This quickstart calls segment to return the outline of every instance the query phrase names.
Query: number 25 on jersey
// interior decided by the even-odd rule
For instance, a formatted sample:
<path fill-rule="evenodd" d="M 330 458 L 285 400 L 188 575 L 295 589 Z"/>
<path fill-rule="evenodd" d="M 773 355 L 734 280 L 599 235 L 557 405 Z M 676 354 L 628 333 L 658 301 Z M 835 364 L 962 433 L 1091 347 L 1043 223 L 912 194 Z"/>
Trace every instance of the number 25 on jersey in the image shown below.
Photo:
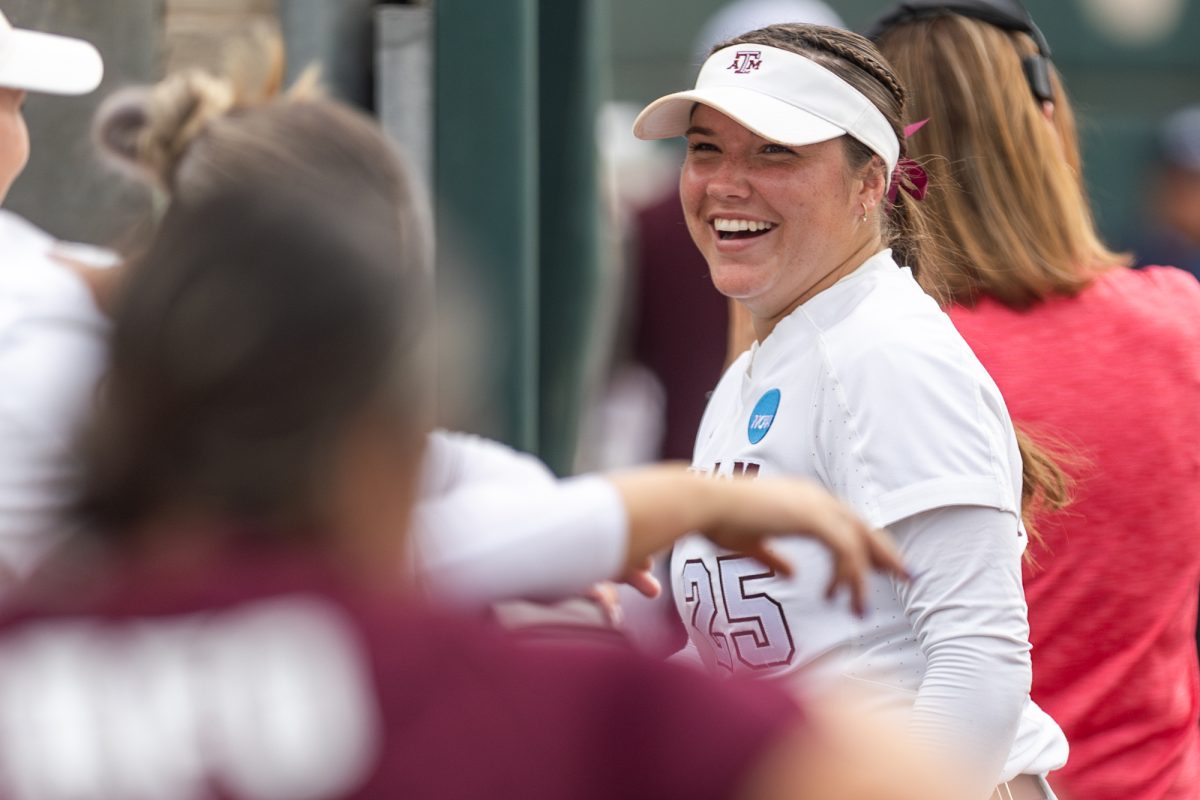
<path fill-rule="evenodd" d="M 732 672 L 738 663 L 744 668 L 759 670 L 788 665 L 795 655 L 795 646 L 781 604 L 762 591 L 754 591 L 754 583 L 774 576 L 774 572 L 752 558 L 741 556 L 718 556 L 716 560 L 716 586 L 713 573 L 705 559 L 691 559 L 685 562 L 681 578 L 681 594 L 691 612 L 685 620 L 691 637 L 696 643 L 707 663 L 714 663 Z M 715 591 L 719 586 L 720 602 Z"/>

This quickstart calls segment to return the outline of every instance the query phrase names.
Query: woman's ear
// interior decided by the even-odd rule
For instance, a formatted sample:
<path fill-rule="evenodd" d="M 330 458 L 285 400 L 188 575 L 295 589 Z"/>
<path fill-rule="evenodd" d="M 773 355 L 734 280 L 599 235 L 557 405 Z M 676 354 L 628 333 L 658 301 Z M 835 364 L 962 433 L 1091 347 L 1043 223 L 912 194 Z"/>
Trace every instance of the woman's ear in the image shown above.
<path fill-rule="evenodd" d="M 877 155 L 872 155 L 871 159 L 863 168 L 860 178 L 862 182 L 859 196 L 855 201 L 864 203 L 868 209 L 880 205 L 886 189 L 886 163 Z"/>

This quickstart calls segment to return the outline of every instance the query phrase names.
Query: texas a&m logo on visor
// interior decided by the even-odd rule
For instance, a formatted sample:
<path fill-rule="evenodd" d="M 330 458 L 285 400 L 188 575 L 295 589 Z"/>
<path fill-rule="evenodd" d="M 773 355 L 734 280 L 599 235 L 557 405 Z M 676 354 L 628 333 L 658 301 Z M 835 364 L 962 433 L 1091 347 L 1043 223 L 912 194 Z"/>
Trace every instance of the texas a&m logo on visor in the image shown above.
<path fill-rule="evenodd" d="M 759 68 L 762 62 L 761 51 L 737 51 L 733 62 L 727 69 L 733 70 L 737 74 L 746 74 Z"/>

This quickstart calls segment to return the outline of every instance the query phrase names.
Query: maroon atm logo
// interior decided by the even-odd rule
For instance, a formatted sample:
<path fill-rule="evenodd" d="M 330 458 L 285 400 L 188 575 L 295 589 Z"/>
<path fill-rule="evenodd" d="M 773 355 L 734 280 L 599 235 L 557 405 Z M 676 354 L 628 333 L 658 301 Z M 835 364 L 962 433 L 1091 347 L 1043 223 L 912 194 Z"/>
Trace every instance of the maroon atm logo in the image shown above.
<path fill-rule="evenodd" d="M 737 74 L 747 74 L 754 70 L 758 70 L 762 62 L 761 51 L 737 51 L 733 62 L 727 69 L 733 70 Z"/>
<path fill-rule="evenodd" d="M 726 462 L 718 461 L 708 468 L 693 466 L 689 467 L 689 471 L 695 474 L 718 479 L 730 479 L 734 477 L 756 478 L 760 472 L 761 464 L 754 461 L 733 460 L 730 472 L 724 472 L 723 468 Z"/>

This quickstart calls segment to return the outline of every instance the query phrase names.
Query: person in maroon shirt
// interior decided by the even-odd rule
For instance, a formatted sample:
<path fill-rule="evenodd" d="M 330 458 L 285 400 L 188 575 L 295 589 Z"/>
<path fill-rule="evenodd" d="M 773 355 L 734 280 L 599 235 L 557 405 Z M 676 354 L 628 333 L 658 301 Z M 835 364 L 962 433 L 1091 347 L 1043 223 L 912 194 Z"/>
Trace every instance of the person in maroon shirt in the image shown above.
<path fill-rule="evenodd" d="M 243 170 L 191 202 L 170 205 L 147 253 L 130 265 L 115 300 L 110 370 L 83 446 L 84 471 L 76 515 L 90 533 L 72 542 L 8 607 L 0 624 L 0 797 L 410 798 L 847 798 L 913 800 L 934 794 L 941 783 L 916 767 L 903 742 L 808 718 L 789 697 L 770 685 L 725 683 L 628 653 L 518 647 L 477 624 L 424 608 L 404 589 L 404 537 L 426 432 L 424 346 L 427 266 L 413 184 L 376 127 L 333 101 L 290 99 L 241 111 L 244 136 L 294 146 L 305 135 L 312 160 L 246 158 Z M 763 555 L 765 533 L 806 529 L 827 537 L 842 507 L 798 482 L 707 481 L 667 467 L 648 485 L 665 489 L 684 481 L 696 491 L 635 497 L 630 517 L 679 535 L 695 525 L 728 546 Z M 391 191 L 368 192 L 350 165 L 369 161 Z M 860 583 L 868 560 L 865 547 L 846 563 L 842 581 Z M 204 104 L 182 90 L 171 110 L 186 117 Z M 179 152 L 159 138 L 164 159 Z"/>
<path fill-rule="evenodd" d="M 1108 249 L 1097 235 L 1084 189 L 1072 109 L 1041 33 L 1016 0 L 906 1 L 875 27 L 878 45 L 913 92 L 914 119 L 929 122 L 909 139 L 909 149 L 929 169 L 933 245 L 943 264 L 936 284 L 949 293 L 949 315 L 1000 388 L 1014 421 L 1058 451 L 1074 482 L 1074 501 L 1066 510 L 1043 512 L 1036 520 L 1043 540 L 1033 543 L 1024 576 L 1033 649 L 1033 699 L 1058 721 L 1070 741 L 1070 760 L 1051 780 L 1063 797 L 1089 800 L 1190 800 L 1200 796 L 1200 675 L 1194 638 L 1200 570 L 1200 318 L 1200 287 L 1192 276 L 1170 267 L 1128 270 L 1129 258 Z"/>
<path fill-rule="evenodd" d="M 663 458 L 689 460 L 708 396 L 718 380 L 726 362 L 726 342 L 701 332 L 726 329 L 729 317 L 728 300 L 713 288 L 706 262 L 695 246 L 686 226 L 676 186 L 636 214 L 635 290 L 632 340 L 633 356 L 653 372 L 664 388 L 663 441 L 659 452 Z"/>

